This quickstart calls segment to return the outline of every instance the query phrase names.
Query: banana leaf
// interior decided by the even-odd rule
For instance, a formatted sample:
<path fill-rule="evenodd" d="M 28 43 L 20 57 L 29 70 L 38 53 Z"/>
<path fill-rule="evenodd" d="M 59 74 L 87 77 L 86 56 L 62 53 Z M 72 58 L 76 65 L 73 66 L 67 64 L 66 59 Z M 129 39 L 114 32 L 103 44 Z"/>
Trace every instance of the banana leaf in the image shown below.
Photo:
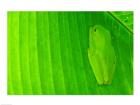
<path fill-rule="evenodd" d="M 34 11 L 30 12 L 20 11 L 9 11 L 8 14 L 8 78 L 8 95 L 132 95 L 133 93 L 133 30 L 130 29 L 119 20 L 116 15 L 111 12 L 48 12 Z M 114 47 L 117 59 L 116 68 L 112 83 L 109 85 L 98 85 L 94 74 L 89 61 L 88 57 L 87 50 L 89 46 L 89 28 L 95 25 L 100 24 L 110 31 L 111 35 L 112 45 Z M 130 19 L 131 23 L 133 24 L 133 19 Z"/>
<path fill-rule="evenodd" d="M 118 12 L 109 12 L 113 15 L 115 15 L 113 16 L 117 19 L 123 24 L 131 31 L 133 31 L 133 12 L 132 11 L 124 12 L 116 11 Z"/>

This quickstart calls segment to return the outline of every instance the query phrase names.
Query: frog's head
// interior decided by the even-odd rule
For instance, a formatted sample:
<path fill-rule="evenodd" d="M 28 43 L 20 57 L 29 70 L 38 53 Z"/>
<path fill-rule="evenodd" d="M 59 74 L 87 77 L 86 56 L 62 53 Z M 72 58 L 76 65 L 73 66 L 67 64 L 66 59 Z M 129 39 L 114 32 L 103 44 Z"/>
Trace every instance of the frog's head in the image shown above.
<path fill-rule="evenodd" d="M 103 27 L 100 25 L 95 25 L 95 26 L 90 28 L 90 39 L 89 37 L 90 43 L 91 43 L 96 47 L 101 48 L 105 46 L 106 44 L 110 42 L 111 38 L 109 34 L 108 30 L 107 30 Z"/>

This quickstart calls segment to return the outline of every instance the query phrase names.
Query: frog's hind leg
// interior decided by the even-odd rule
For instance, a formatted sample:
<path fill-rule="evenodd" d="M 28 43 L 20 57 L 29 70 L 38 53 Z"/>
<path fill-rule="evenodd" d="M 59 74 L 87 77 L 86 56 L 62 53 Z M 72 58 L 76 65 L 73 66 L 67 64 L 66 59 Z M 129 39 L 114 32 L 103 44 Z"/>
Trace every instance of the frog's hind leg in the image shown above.
<path fill-rule="evenodd" d="M 107 55 L 101 56 L 99 54 L 100 66 L 102 70 L 103 78 L 104 84 L 103 82 L 104 85 L 108 84 L 109 80 L 109 74 L 108 67 L 105 56 Z"/>
<path fill-rule="evenodd" d="M 94 53 L 92 51 L 88 49 L 88 56 L 90 64 L 95 75 L 97 81 L 99 85 L 102 85 L 104 82 L 103 75 L 100 67 L 100 63 L 98 58 L 96 54 L 92 54 Z"/>
<path fill-rule="evenodd" d="M 109 65 L 113 65 L 109 68 L 110 72 L 109 77 L 110 78 L 108 84 L 111 84 L 113 79 L 116 68 L 117 59 L 115 53 L 114 49 L 112 49 L 112 52 L 113 50 L 112 55 L 110 63 L 112 63 Z M 110 55 L 111 55 L 111 54 L 110 53 Z"/>
<path fill-rule="evenodd" d="M 112 71 L 110 75 L 110 79 L 109 84 L 111 84 L 113 79 L 116 68 L 116 62 L 117 64 L 116 55 L 114 59 L 113 58 L 112 70 Z"/>

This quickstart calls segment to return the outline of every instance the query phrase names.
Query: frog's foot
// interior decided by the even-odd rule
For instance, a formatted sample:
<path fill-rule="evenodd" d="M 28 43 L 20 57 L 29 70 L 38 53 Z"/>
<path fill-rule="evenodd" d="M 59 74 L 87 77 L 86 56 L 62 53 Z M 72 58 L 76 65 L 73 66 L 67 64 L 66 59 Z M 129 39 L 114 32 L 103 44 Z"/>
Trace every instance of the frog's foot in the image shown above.
<path fill-rule="evenodd" d="M 98 85 L 103 85 L 104 83 L 105 82 L 99 81 L 97 81 Z"/>

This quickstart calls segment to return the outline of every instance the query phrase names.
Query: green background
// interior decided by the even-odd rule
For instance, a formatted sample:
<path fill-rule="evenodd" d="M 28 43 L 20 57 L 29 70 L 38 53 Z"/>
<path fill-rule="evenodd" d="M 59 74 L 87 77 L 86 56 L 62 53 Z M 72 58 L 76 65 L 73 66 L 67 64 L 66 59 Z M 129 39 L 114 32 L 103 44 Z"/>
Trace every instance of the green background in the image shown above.
<path fill-rule="evenodd" d="M 124 24 L 116 18 L 116 15 L 114 15 L 110 12 L 19 12 L 9 11 L 8 14 L 8 94 L 11 95 L 18 94 L 22 95 L 33 94 L 39 95 L 48 94 L 86 94 L 133 94 L 133 40 L 132 25 L 129 29 L 127 24 Z M 109 30 L 112 36 L 112 45 L 115 50 L 117 58 L 117 65 L 113 81 L 111 85 L 98 85 L 91 67 L 88 58 L 87 52 L 89 41 L 89 28 L 94 25 L 99 24 Z M 133 19 L 130 19 L 130 22 L 133 23 Z"/>

